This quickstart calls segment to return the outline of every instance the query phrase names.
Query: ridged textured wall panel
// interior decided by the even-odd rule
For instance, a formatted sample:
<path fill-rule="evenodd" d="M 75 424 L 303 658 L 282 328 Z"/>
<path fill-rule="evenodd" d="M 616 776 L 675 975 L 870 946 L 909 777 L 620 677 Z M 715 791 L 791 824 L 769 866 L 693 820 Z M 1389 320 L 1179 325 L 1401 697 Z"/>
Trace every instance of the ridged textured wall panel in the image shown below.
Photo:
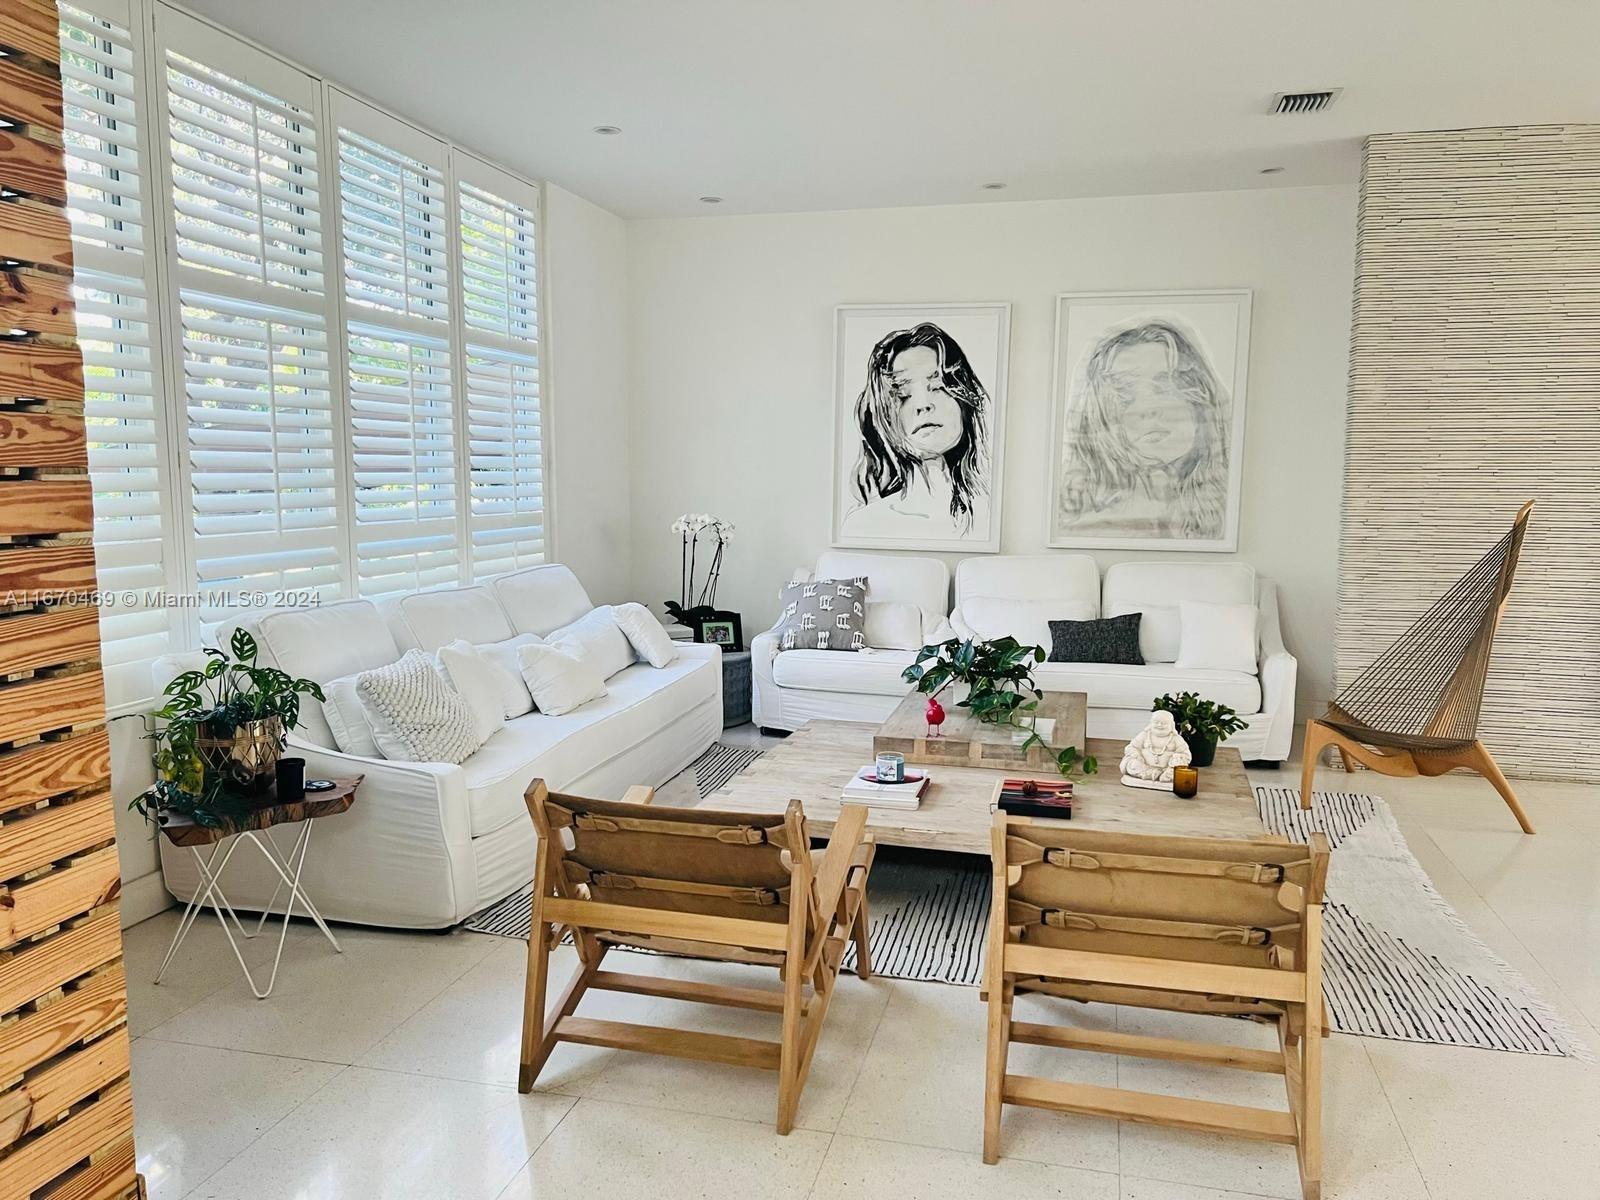
<path fill-rule="evenodd" d="M 1498 636 L 1479 733 L 1508 775 L 1600 781 L 1600 535 L 1600 126 L 1565 125 L 1382 135 L 1368 138 L 1363 159 L 1352 342 L 1336 664 L 1337 682 L 1347 683 L 1508 529 L 1522 501 L 1536 500 L 1517 580 Z"/>

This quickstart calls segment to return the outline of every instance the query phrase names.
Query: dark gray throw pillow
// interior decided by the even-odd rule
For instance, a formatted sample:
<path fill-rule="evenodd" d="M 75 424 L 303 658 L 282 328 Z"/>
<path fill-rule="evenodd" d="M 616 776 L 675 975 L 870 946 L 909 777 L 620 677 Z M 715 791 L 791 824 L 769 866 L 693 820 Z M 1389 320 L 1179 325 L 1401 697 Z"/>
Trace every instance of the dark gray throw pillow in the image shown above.
<path fill-rule="evenodd" d="M 1145 665 L 1140 650 L 1139 634 L 1141 613 L 1131 613 L 1115 617 L 1087 621 L 1053 620 L 1048 622 L 1052 639 L 1052 648 L 1047 661 L 1062 662 L 1131 665 Z"/>
<path fill-rule="evenodd" d="M 865 648 L 865 604 L 868 582 L 865 577 L 843 580 L 829 579 L 787 583 L 780 592 L 782 608 L 781 623 L 776 632 L 779 650 L 808 649 L 843 651 L 858 651 Z"/>

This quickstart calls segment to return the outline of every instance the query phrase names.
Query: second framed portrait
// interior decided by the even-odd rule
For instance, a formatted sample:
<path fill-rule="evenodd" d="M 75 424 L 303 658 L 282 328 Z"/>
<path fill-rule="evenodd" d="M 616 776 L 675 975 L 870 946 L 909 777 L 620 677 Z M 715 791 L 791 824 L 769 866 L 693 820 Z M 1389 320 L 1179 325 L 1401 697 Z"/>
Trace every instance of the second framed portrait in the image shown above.
<path fill-rule="evenodd" d="M 847 305 L 836 308 L 833 545 L 849 547 L 992 552 L 999 551 L 1003 437 L 1009 344 L 1010 304 Z"/>
<path fill-rule="evenodd" d="M 1231 552 L 1237 548 L 1244 440 L 1251 292 L 1240 289 L 1182 292 L 1063 294 L 1057 300 L 1049 545 L 1059 547 Z"/>

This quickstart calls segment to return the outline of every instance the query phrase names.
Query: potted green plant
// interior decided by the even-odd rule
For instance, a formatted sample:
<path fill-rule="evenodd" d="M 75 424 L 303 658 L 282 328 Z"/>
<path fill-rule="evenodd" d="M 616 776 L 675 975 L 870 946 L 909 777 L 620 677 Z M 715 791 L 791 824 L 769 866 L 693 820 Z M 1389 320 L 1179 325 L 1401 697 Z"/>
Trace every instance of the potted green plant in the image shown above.
<path fill-rule="evenodd" d="M 261 801 L 273 786 L 277 763 L 287 742 L 287 731 L 297 725 L 301 695 L 325 699 L 319 684 L 307 679 L 296 679 L 276 668 L 257 666 L 258 644 L 246 630 L 234 629 L 228 650 L 205 648 L 205 667 L 178 674 L 165 688 L 166 703 L 151 716 L 152 759 L 158 779 L 151 789 L 133 800 L 131 807 L 159 823 L 174 814 L 212 828 Z"/>
<path fill-rule="evenodd" d="M 1246 727 L 1246 722 L 1239 718 L 1235 710 L 1228 706 L 1204 699 L 1194 692 L 1163 695 L 1154 701 L 1153 710 L 1165 710 L 1172 714 L 1177 730 L 1190 748 L 1193 766 L 1208 767 L 1213 764 L 1218 743 Z"/>
<path fill-rule="evenodd" d="M 929 698 L 930 721 L 936 709 L 942 721 L 942 710 L 937 703 L 939 694 L 954 684 L 964 684 L 968 690 L 956 706 L 967 708 L 979 722 L 1013 726 L 1026 734 L 1022 748 L 1045 744 L 1028 719 L 1037 709 L 1043 693 L 1032 676 L 1033 664 L 1045 661 L 1046 653 L 1040 646 L 1026 646 L 1008 636 L 988 641 L 955 638 L 921 647 L 914 663 L 903 672 L 903 679 Z M 1098 771 L 1096 758 L 1084 755 L 1071 745 L 1057 753 L 1057 766 L 1063 775 L 1078 767 L 1086 775 Z"/>

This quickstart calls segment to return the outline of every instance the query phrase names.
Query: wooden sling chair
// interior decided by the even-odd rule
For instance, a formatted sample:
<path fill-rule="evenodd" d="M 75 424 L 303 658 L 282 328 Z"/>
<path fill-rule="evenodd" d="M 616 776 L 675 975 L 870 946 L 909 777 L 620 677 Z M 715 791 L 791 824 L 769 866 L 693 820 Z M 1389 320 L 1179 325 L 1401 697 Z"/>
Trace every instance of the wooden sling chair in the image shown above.
<path fill-rule="evenodd" d="M 855 941 L 858 976 L 869 976 L 866 883 L 876 847 L 865 831 L 866 809 L 845 806 L 825 852 L 813 852 L 801 804 L 793 800 L 784 814 L 756 814 L 650 806 L 653 789 L 636 787 L 619 803 L 549 793 L 542 780 L 535 780 L 524 796 L 538 836 L 518 1091 L 529 1092 L 556 1044 L 570 1042 L 777 1070 L 778 1076 L 777 1132 L 789 1133 L 848 940 Z M 782 1016 L 779 1042 L 577 1016 L 578 1004 L 590 988 L 770 1012 Z M 777 966 L 783 988 L 735 987 L 604 970 L 602 963 L 612 946 L 644 948 L 682 956 Z M 549 956 L 569 931 L 579 958 L 578 969 L 546 1020 Z"/>
<path fill-rule="evenodd" d="M 993 884 L 985 977 L 988 1023 L 983 1161 L 998 1161 L 1003 1104 L 1019 1105 L 1285 1143 L 1296 1146 L 1305 1200 L 1320 1197 L 1322 1042 L 1327 1030 L 1321 995 L 1321 907 L 1329 847 L 1320 832 L 1309 847 L 1277 839 L 1253 841 L 1152 836 L 1074 830 L 1059 823 L 1040 824 L 998 813 L 992 831 Z M 1287 1112 L 1007 1073 L 1008 1048 L 1011 1042 L 1281 1074 L 1286 1078 Z M 1139 1007 L 1254 1019 L 1278 1026 L 1279 1049 L 1270 1050 L 1013 1021 L 1014 998 L 1026 992 Z"/>
<path fill-rule="evenodd" d="M 1525 834 L 1535 832 L 1515 792 L 1476 733 L 1495 632 L 1508 599 L 1533 501 L 1523 504 L 1510 530 L 1469 572 L 1344 689 L 1321 718 L 1306 721 L 1300 804 L 1311 808 L 1314 770 L 1325 747 L 1337 747 L 1346 772 L 1353 771 L 1355 761 L 1390 777 L 1437 776 L 1458 767 L 1469 768 L 1487 779 L 1502 797 Z"/>

